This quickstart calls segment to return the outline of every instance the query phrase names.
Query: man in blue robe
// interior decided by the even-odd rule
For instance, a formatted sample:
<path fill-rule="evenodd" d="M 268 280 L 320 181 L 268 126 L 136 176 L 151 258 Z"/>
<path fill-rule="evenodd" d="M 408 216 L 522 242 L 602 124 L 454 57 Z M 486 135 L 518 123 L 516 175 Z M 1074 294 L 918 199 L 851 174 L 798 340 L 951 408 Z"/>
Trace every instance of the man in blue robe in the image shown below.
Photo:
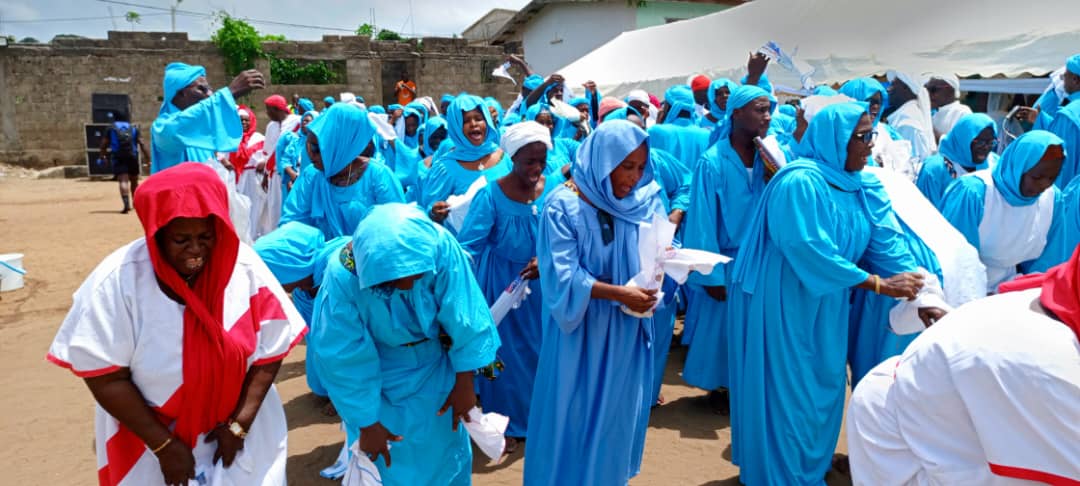
<path fill-rule="evenodd" d="M 1065 188 L 1080 171 L 1080 142 L 1080 103 L 1074 103 L 1080 96 L 1080 53 L 1069 58 L 1066 64 L 1066 70 L 1063 76 L 1065 91 L 1067 95 L 1067 105 L 1060 108 L 1050 124 L 1048 130 L 1056 135 L 1064 141 L 1067 148 L 1065 161 L 1055 183 L 1058 188 Z"/>
<path fill-rule="evenodd" d="M 207 82 L 205 69 L 201 66 L 191 66 L 177 61 L 166 66 L 163 84 L 163 101 L 158 115 L 151 127 L 152 145 L 151 173 L 155 173 L 186 161 L 208 163 L 216 158 L 215 152 L 232 152 L 237 150 L 243 132 L 235 99 L 265 86 L 263 75 L 255 70 L 244 71 L 234 78 L 228 87 L 213 92 Z M 227 160 L 222 163 L 229 167 Z"/>

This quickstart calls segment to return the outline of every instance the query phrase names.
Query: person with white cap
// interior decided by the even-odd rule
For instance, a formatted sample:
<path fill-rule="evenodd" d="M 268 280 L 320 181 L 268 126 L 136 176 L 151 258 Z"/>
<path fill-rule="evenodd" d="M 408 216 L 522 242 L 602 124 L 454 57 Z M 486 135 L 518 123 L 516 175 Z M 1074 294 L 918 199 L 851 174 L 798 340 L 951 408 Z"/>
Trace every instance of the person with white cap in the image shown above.
<path fill-rule="evenodd" d="M 971 108 L 961 103 L 958 98 L 960 93 L 959 84 L 959 78 L 953 74 L 934 73 L 929 75 L 924 85 L 929 95 L 932 110 L 936 110 L 931 117 L 936 141 L 948 133 L 960 118 L 972 112 Z"/>
<path fill-rule="evenodd" d="M 887 117 L 887 121 L 903 138 L 911 143 L 914 157 L 918 163 L 936 151 L 937 147 L 931 116 L 931 104 L 929 94 L 925 87 L 918 83 L 913 76 L 900 72 L 891 70 L 886 74 L 890 84 L 888 88 L 888 96 L 891 105 L 897 107 L 895 111 Z"/>
<path fill-rule="evenodd" d="M 640 89 L 636 89 L 631 91 L 624 100 L 627 104 L 635 109 L 642 117 L 647 128 L 655 123 L 658 112 L 657 108 L 651 105 L 648 92 Z"/>
<path fill-rule="evenodd" d="M 1055 184 L 1059 188 L 1064 188 L 1080 171 L 1080 150 L 1075 149 L 1080 146 L 1080 104 L 1074 101 L 1080 98 L 1080 54 L 1071 57 L 1067 60 L 1065 73 L 1063 75 L 1064 90 L 1067 95 L 1066 101 L 1067 105 L 1060 108 L 1051 120 L 1048 130 L 1062 139 L 1070 150 L 1066 150 L 1066 158 Z"/>
<path fill-rule="evenodd" d="M 552 140 L 548 128 L 534 121 L 526 121 L 507 128 L 501 139 L 501 148 L 513 162 L 510 172 L 488 184 L 475 195 L 458 236 L 459 242 L 472 259 L 474 272 L 488 305 L 493 305 L 510 284 L 529 285 L 531 294 L 518 308 L 510 310 L 497 328 L 502 345 L 498 356 L 505 366 L 496 380 L 478 380 L 478 391 L 483 398 L 485 411 L 500 413 L 511 418 L 506 433 L 506 453 L 513 453 L 526 436 L 532 392 L 543 338 L 541 317 L 543 309 L 537 262 L 537 233 L 545 194 L 557 186 L 544 176 L 548 151 L 552 149 Z"/>

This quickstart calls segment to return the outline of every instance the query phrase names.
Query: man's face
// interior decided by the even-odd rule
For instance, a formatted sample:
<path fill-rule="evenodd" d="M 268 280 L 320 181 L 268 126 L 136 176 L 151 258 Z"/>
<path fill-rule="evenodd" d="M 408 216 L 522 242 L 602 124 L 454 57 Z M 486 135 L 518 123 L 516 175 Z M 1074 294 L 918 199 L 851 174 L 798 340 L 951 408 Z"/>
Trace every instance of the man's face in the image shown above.
<path fill-rule="evenodd" d="M 176 93 L 172 100 L 172 104 L 178 108 L 183 110 L 209 97 L 213 93 L 205 77 L 199 77 L 190 84 Z"/>
<path fill-rule="evenodd" d="M 1074 92 L 1080 91 L 1080 75 L 1075 74 L 1070 71 L 1066 71 L 1063 78 L 1065 90 L 1069 94 L 1076 93 Z"/>
<path fill-rule="evenodd" d="M 925 84 L 925 86 L 929 94 L 932 108 L 939 108 L 956 100 L 956 94 L 954 89 L 946 81 L 939 79 L 932 79 Z"/>

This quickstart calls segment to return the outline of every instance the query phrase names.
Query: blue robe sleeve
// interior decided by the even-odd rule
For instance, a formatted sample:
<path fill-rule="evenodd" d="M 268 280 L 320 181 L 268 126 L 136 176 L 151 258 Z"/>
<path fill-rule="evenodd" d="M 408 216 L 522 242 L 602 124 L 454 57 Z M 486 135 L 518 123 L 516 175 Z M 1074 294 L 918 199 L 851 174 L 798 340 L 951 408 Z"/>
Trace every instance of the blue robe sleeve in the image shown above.
<path fill-rule="evenodd" d="M 579 202 L 566 200 L 578 197 L 569 191 L 560 190 L 548 196 L 548 202 L 545 206 L 539 228 L 537 242 L 537 255 L 540 272 L 540 280 L 545 307 L 563 332 L 570 333 L 577 329 L 584 320 L 591 298 L 591 290 L 597 279 L 581 266 L 578 245 L 578 238 L 575 220 L 579 215 L 570 213 L 569 205 Z"/>
<path fill-rule="evenodd" d="M 883 188 L 866 191 L 868 202 L 871 206 L 878 206 L 876 210 L 871 210 L 872 217 L 871 226 L 871 238 L 869 244 L 860 261 L 872 272 L 887 278 L 905 272 L 915 272 L 919 266 L 913 254 L 914 250 L 910 246 L 905 233 L 899 221 Z M 931 267 L 927 271 L 935 271 Z"/>
<path fill-rule="evenodd" d="M 237 106 L 231 92 L 227 87 L 219 90 L 209 97 L 184 110 L 157 118 L 151 126 L 151 136 L 155 154 L 152 164 L 152 174 L 184 160 L 176 161 L 159 160 L 163 153 L 172 154 L 183 152 L 187 147 L 218 152 L 236 152 L 243 134 Z"/>
<path fill-rule="evenodd" d="M 869 274 L 841 255 L 839 248 L 825 228 L 831 227 L 834 219 L 829 202 L 831 190 L 824 181 L 800 173 L 789 175 L 773 183 L 778 183 L 768 200 L 761 202 L 770 204 L 766 223 L 770 238 L 774 242 L 805 288 L 812 296 L 817 297 L 858 285 L 868 278 Z"/>
<path fill-rule="evenodd" d="M 1049 126 L 1049 131 L 1057 135 L 1065 142 L 1066 156 L 1055 184 L 1059 188 L 1064 189 L 1080 172 L 1080 128 L 1074 120 L 1070 118 L 1070 113 L 1065 113 L 1071 106 L 1067 106 L 1060 109 Z"/>
<path fill-rule="evenodd" d="M 494 204 L 491 193 L 492 189 L 491 185 L 498 183 L 493 181 L 477 192 L 469 206 L 469 210 L 464 220 L 462 228 L 457 235 L 458 240 L 465 251 L 471 257 L 473 270 L 476 271 L 483 250 L 489 245 L 488 240 L 495 227 L 496 221 Z"/>
<path fill-rule="evenodd" d="M 421 184 L 421 192 L 419 200 L 419 205 L 426 213 L 430 213 L 432 205 L 437 202 L 444 201 L 452 194 L 453 186 L 453 180 L 443 164 L 448 163 L 457 163 L 451 159 L 444 157 L 437 161 L 433 161 L 432 165 L 423 178 Z"/>
<path fill-rule="evenodd" d="M 338 262 L 332 261 L 316 299 L 313 328 L 319 334 L 317 352 L 320 378 L 340 416 L 349 427 L 362 428 L 379 421 L 381 387 L 380 362 L 375 344 L 368 330 L 369 323 L 364 322 L 359 307 L 360 303 L 355 293 L 361 291 L 355 277 Z"/>
<path fill-rule="evenodd" d="M 925 160 L 919 172 L 916 182 L 916 186 L 920 191 L 935 207 L 940 209 L 942 197 L 946 189 L 953 179 L 946 166 L 941 154 L 935 154 Z"/>
<path fill-rule="evenodd" d="M 669 213 L 677 209 L 685 211 L 689 208 L 690 190 L 690 182 L 688 178 L 690 172 L 686 165 L 663 150 L 657 150 L 653 152 L 654 158 L 653 170 L 656 179 L 660 181 L 668 201 L 666 209 Z"/>
<path fill-rule="evenodd" d="M 986 185 L 980 178 L 973 176 L 966 176 L 955 179 L 947 188 L 942 198 L 941 213 L 965 238 L 976 250 L 980 250 L 979 226 L 983 217 L 984 211 Z"/>
<path fill-rule="evenodd" d="M 1056 191 L 1053 215 L 1050 228 L 1047 235 L 1047 244 L 1039 258 L 1019 264 L 1022 273 L 1046 272 L 1049 268 L 1065 262 L 1071 257 L 1078 243 L 1077 216 L 1076 199 L 1077 193 L 1074 189 L 1077 184 L 1070 183 L 1066 191 Z M 1073 200 L 1068 203 L 1066 197 Z"/>
<path fill-rule="evenodd" d="M 443 329 L 451 338 L 453 342 L 448 354 L 453 370 L 458 373 L 479 369 L 494 362 L 500 341 L 489 307 L 473 273 L 468 257 L 451 234 L 443 233 L 438 258 L 439 269 L 435 277 L 434 291 L 439 307 L 436 319 Z"/>
<path fill-rule="evenodd" d="M 683 247 L 697 249 L 721 254 L 719 233 L 724 227 L 721 213 L 720 200 L 717 190 L 722 187 L 713 161 L 707 158 L 715 152 L 710 149 L 698 164 L 693 174 L 689 197 L 690 206 L 684 224 Z M 689 283 L 706 286 L 725 286 L 725 273 L 720 265 L 707 276 L 694 271 L 688 278 Z"/>
<path fill-rule="evenodd" d="M 321 177 L 321 172 L 313 166 L 308 166 L 303 169 L 285 199 L 280 220 L 281 225 L 294 221 L 303 223 L 312 226 L 316 226 L 311 214 L 311 184 L 315 182 L 313 177 Z"/>

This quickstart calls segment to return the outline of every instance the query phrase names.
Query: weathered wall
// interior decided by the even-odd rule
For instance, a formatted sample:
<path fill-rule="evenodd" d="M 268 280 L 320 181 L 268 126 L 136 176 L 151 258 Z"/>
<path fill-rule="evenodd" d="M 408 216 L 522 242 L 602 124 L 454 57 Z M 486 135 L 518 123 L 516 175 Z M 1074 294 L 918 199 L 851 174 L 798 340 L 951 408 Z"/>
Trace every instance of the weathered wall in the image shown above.
<path fill-rule="evenodd" d="M 133 121 L 148 130 L 160 107 L 162 73 L 168 62 L 179 61 L 206 66 L 210 86 L 218 88 L 228 85 L 223 60 L 215 46 L 206 41 L 189 41 L 185 33 L 109 32 L 109 39 L 70 39 L 42 45 L 12 45 L 0 48 L 0 161 L 35 168 L 84 163 L 84 124 L 91 122 L 91 93 L 122 93 L 131 96 Z M 464 40 L 432 38 L 406 42 L 374 42 L 358 37 L 325 36 L 322 42 L 273 42 L 264 44 L 264 50 L 285 58 L 346 61 L 346 83 L 320 86 L 273 85 L 243 100 L 258 106 L 261 99 L 275 93 L 290 97 L 294 93 L 317 100 L 349 91 L 364 97 L 369 104 L 384 103 L 383 64 L 404 63 L 410 68 L 421 96 L 437 98 L 444 92 L 468 91 L 483 96 L 494 96 L 509 105 L 517 92 L 511 83 L 491 80 L 489 73 L 504 57 L 501 47 L 469 47 Z M 269 63 L 261 59 L 255 66 L 269 76 Z M 265 122 L 264 110 L 257 108 L 262 126 Z"/>

